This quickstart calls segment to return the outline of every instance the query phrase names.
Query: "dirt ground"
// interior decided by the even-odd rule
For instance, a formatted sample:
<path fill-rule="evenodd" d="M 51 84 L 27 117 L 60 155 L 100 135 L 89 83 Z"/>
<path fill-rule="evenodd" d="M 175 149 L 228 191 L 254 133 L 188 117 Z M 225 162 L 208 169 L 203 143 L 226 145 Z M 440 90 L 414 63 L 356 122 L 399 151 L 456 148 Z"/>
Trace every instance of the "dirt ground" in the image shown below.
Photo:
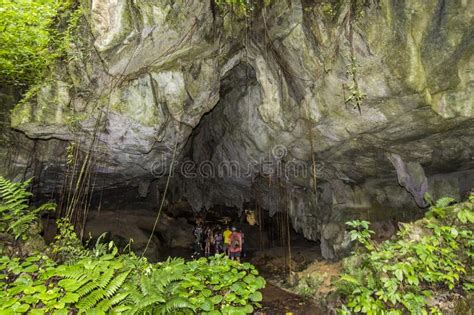
<path fill-rule="evenodd" d="M 296 315 L 312 315 L 323 314 L 312 301 L 303 298 L 295 294 L 286 291 L 268 282 L 266 287 L 263 291 L 263 297 L 262 308 L 254 313 L 258 315 L 278 315 L 282 314 L 285 315 L 289 314 Z"/>
<path fill-rule="evenodd" d="M 260 273 L 264 276 L 267 281 L 267 286 L 263 291 L 263 299 L 262 308 L 254 314 L 276 315 L 281 314 L 285 315 L 289 314 L 296 315 L 326 315 L 331 313 L 324 309 L 320 306 L 327 304 L 322 301 L 334 288 L 331 282 L 341 271 L 341 263 L 333 263 L 323 260 L 317 247 L 295 247 L 292 251 L 292 255 L 291 266 L 292 270 L 290 276 L 288 273 L 288 254 L 283 252 L 287 249 L 277 247 L 256 253 L 251 262 L 256 265 Z M 300 284 L 310 277 L 317 284 L 311 294 L 303 297 L 300 293 Z"/>

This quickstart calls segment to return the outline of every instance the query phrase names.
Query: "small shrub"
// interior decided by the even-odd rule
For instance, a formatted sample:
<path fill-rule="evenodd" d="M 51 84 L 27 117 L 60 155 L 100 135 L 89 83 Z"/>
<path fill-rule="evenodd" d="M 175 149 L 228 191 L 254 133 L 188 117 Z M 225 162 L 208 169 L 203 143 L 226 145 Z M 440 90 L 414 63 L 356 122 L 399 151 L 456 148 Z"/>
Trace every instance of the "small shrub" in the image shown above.
<path fill-rule="evenodd" d="M 314 297 L 323 282 L 324 276 L 325 275 L 310 274 L 312 275 L 307 275 L 301 279 L 299 281 L 295 289 L 298 294 L 304 297 Z"/>
<path fill-rule="evenodd" d="M 50 244 L 49 248 L 53 257 L 54 257 L 56 261 L 65 262 L 69 262 L 84 256 L 87 256 L 88 252 L 84 247 L 82 243 L 76 235 L 74 227 L 67 218 L 63 218 L 56 221 L 57 229 L 57 233 L 54 242 Z"/>

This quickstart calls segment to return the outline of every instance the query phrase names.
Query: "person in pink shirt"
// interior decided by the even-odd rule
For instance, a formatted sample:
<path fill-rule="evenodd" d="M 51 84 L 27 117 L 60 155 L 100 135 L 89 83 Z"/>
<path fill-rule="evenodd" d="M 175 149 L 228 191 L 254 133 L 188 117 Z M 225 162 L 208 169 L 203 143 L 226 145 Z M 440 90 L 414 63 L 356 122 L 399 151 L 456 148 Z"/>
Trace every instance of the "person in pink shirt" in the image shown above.
<path fill-rule="evenodd" d="M 229 250 L 230 254 L 230 258 L 239 262 L 240 262 L 241 253 L 242 249 L 242 236 L 240 232 L 238 232 L 236 228 L 232 226 L 232 234 L 230 235 Z"/>

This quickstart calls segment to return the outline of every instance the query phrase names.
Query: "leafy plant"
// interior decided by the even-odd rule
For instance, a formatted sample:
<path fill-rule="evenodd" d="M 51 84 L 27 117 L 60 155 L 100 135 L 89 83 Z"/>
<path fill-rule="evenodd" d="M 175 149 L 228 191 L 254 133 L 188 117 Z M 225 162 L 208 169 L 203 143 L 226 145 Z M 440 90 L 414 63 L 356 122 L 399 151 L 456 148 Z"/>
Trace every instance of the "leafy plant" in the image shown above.
<path fill-rule="evenodd" d="M 29 312 L 29 314 L 43 314 L 46 312 L 60 314 L 59 310 L 63 308 L 64 304 L 59 301 L 61 294 L 60 289 L 49 284 L 47 273 L 55 269 L 55 263 L 47 256 L 38 253 L 23 260 L 4 256 L 0 257 L 0 313 L 5 314 L 16 314 Z"/>
<path fill-rule="evenodd" d="M 85 248 L 77 236 L 75 232 L 74 227 L 67 218 L 61 218 L 56 221 L 57 229 L 57 233 L 55 237 L 55 241 L 50 244 L 50 248 L 52 256 L 56 261 L 65 262 L 73 261 L 80 258 L 88 255 L 89 253 Z"/>
<path fill-rule="evenodd" d="M 354 57 L 351 58 L 351 63 L 346 66 L 346 73 L 348 77 L 352 81 L 347 87 L 349 91 L 349 96 L 345 98 L 345 104 L 352 104 L 354 109 L 357 109 L 361 114 L 361 106 L 363 102 L 367 95 L 359 88 L 357 77 L 357 72 L 358 66 Z"/>
<path fill-rule="evenodd" d="M 354 221 L 346 223 L 352 227 L 351 238 L 362 244 L 365 252 L 358 252 L 359 263 L 346 271 L 337 282 L 339 292 L 346 298 L 346 303 L 339 312 L 343 314 L 359 313 L 376 314 L 403 314 L 407 312 L 417 314 L 439 313 L 438 308 L 427 306 L 427 298 L 431 297 L 434 291 L 443 290 L 451 292 L 463 290 L 472 290 L 472 283 L 467 275 L 472 273 L 474 241 L 473 233 L 474 227 L 474 199 L 472 195 L 467 202 L 451 206 L 452 199 L 444 198 L 435 203 L 427 213 L 426 218 L 413 224 L 407 224 L 397 235 L 397 239 L 385 241 L 377 246 L 369 239 L 373 232 L 368 229 L 368 221 Z"/>
<path fill-rule="evenodd" d="M 72 8 L 74 1 L 64 0 L 43 0 L 39 1 L 19 0 L 0 0 L 0 42 L 0 83 L 18 85 L 27 85 L 36 83 L 41 78 L 48 66 L 52 64 L 56 58 L 62 56 L 69 43 L 72 27 L 67 27 L 65 31 L 59 31 L 55 24 L 63 18 L 64 13 Z M 77 22 L 77 17 L 73 16 L 71 25 Z"/>
<path fill-rule="evenodd" d="M 150 313 L 157 310 L 160 313 L 167 313 L 181 309 L 195 310 L 195 308 L 191 301 L 186 297 L 187 293 L 180 285 L 180 281 L 182 281 L 186 278 L 184 261 L 175 260 L 173 261 L 168 261 L 163 268 L 149 268 L 143 272 L 135 275 L 135 281 L 128 283 L 126 289 L 130 293 L 125 307 L 130 310 L 130 314 L 141 313 Z"/>
<path fill-rule="evenodd" d="M 306 297 L 313 297 L 323 282 L 323 277 L 319 276 L 316 274 L 312 275 L 308 275 L 299 280 L 299 281 L 296 287 L 296 292 L 300 295 Z"/>
<path fill-rule="evenodd" d="M 352 241 L 357 241 L 363 245 L 363 246 L 369 250 L 375 249 L 374 248 L 374 244 L 371 240 L 371 235 L 375 233 L 373 231 L 369 229 L 369 224 L 371 224 L 367 221 L 361 220 L 352 220 L 354 221 L 346 222 L 346 225 L 350 226 L 352 229 L 350 232 L 350 236 Z"/>
<path fill-rule="evenodd" d="M 37 208 L 33 208 L 29 207 L 29 200 L 31 193 L 26 190 L 31 182 L 31 179 L 21 183 L 15 183 L 1 176 L 0 177 L 0 233 L 11 233 L 16 240 L 17 238 L 27 239 L 27 232 L 31 225 L 38 220 L 38 215 L 44 211 L 50 211 L 55 209 L 55 204 L 51 203 L 44 204 Z"/>
<path fill-rule="evenodd" d="M 3 289 L 0 295 L 0 310 L 15 312 L 58 312 L 75 310 L 80 313 L 95 313 L 99 314 L 112 313 L 148 314 L 152 312 L 162 314 L 174 314 L 178 311 L 184 313 L 242 314 L 251 313 L 263 298 L 259 291 L 265 284 L 264 278 L 259 277 L 254 267 L 249 264 L 240 264 L 225 257 L 218 257 L 208 260 L 204 258 L 197 261 L 185 262 L 181 259 L 175 259 L 156 264 L 150 264 L 143 258 L 139 258 L 133 255 L 117 255 L 117 248 L 112 246 L 111 252 L 100 257 L 88 256 L 78 260 L 74 263 L 57 265 L 47 257 L 38 254 L 22 260 L 17 258 L 11 259 L 5 256 L 0 259 L 0 285 Z"/>
<path fill-rule="evenodd" d="M 182 313 L 239 314 L 252 313 L 262 299 L 262 294 L 258 291 L 265 286 L 265 281 L 251 264 L 246 263 L 242 264 L 222 256 L 201 259 L 187 262 L 181 259 L 172 259 L 156 264 L 150 264 L 145 258 L 141 258 L 132 253 L 126 254 L 119 254 L 114 242 L 102 243 L 103 237 L 99 237 L 93 250 L 84 248 L 74 231 L 74 227 L 65 219 L 61 219 L 57 221 L 59 233 L 47 251 L 56 261 L 43 254 L 37 253 L 25 258 L 0 256 L 0 313 L 59 314 L 78 313 L 97 314 L 116 313 L 147 314 L 151 313 L 168 314 Z M 30 181 L 23 183 L 13 183 L 0 176 L 2 228 L 9 231 L 10 224 L 14 227 L 13 231 L 22 237 L 29 224 L 38 219 L 37 214 L 50 206 L 43 206 L 32 211 L 28 210 L 27 202 L 31 194 L 25 190 Z"/>
<path fill-rule="evenodd" d="M 66 293 L 62 300 L 63 302 L 75 303 L 75 307 L 80 311 L 87 312 L 95 307 L 95 311 L 104 312 L 108 311 L 115 305 L 122 301 L 128 295 L 123 292 L 118 292 L 131 272 L 130 268 L 125 268 L 121 258 L 116 259 L 115 252 L 98 258 L 90 257 L 86 257 L 78 261 L 72 265 L 59 265 L 51 275 L 57 277 L 64 278 L 57 283 Z"/>
<path fill-rule="evenodd" d="M 220 10 L 234 13 L 238 17 L 248 17 L 251 13 L 251 12 L 255 10 L 257 6 L 265 6 L 263 7 L 270 6 L 271 0 L 254 1 L 244 0 L 216 0 L 215 2 Z"/>

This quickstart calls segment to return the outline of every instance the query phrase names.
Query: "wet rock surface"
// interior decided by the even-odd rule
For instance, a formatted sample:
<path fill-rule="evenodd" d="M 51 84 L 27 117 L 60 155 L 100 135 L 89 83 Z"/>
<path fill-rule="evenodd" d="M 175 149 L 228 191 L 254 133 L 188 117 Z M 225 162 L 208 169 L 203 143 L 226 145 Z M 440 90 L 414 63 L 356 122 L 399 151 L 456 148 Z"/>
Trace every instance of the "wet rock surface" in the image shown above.
<path fill-rule="evenodd" d="M 102 211 L 99 213 L 92 213 L 89 217 L 86 227 L 85 236 L 96 239 L 105 232 L 107 233 L 107 238 L 115 241 L 119 247 L 124 248 L 130 243 L 130 249 L 139 254 L 144 251 L 150 238 L 150 243 L 147 249 L 146 256 L 153 260 L 163 256 L 163 252 L 178 248 L 185 249 L 191 249 L 194 242 L 194 237 L 192 231 L 193 227 L 183 218 L 174 219 L 163 213 L 161 213 L 159 220 L 153 235 L 152 233 L 157 213 L 146 211 L 135 210 L 133 213 L 116 211 Z"/>

